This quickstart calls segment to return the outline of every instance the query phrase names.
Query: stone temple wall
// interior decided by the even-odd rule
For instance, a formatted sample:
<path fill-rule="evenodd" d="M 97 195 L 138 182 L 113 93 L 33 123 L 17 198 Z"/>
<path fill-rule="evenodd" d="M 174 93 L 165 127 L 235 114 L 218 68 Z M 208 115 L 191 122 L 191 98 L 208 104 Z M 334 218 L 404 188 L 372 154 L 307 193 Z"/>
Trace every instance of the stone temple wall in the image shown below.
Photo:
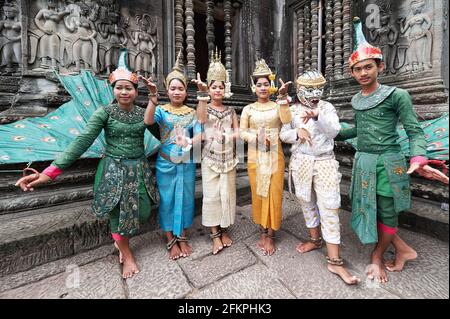
<path fill-rule="evenodd" d="M 162 77 L 163 53 L 163 31 L 162 0 L 151 1 L 139 0 L 129 1 L 105 0 L 95 1 L 87 0 L 81 1 L 59 0 L 2 0 L 0 4 L 0 91 L 3 95 L 0 99 L 0 121 L 4 123 L 26 116 L 42 116 L 65 102 L 66 98 L 54 75 L 54 70 L 63 74 L 77 73 L 81 68 L 90 70 L 100 77 L 106 77 L 114 69 L 117 62 L 119 49 L 125 46 L 129 51 L 129 64 L 131 68 L 146 76 Z"/>

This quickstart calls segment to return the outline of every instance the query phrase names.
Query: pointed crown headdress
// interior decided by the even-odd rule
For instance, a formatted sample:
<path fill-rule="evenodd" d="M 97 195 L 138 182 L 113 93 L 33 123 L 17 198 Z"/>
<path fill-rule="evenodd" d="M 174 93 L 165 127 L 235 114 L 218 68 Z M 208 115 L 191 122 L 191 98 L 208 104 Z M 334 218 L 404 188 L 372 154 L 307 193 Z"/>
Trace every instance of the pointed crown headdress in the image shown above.
<path fill-rule="evenodd" d="M 211 58 L 209 68 L 207 74 L 207 84 L 210 85 L 214 81 L 224 82 L 225 88 L 225 97 L 230 98 L 233 94 L 231 91 L 231 83 L 229 78 L 229 74 L 225 67 L 221 62 L 221 56 L 220 52 L 216 48 L 215 52 L 211 51 Z"/>
<path fill-rule="evenodd" d="M 165 82 L 166 90 L 169 86 L 171 82 L 175 79 L 177 79 L 181 81 L 186 88 L 188 80 L 184 72 L 184 68 L 181 63 L 181 55 L 182 51 L 180 50 L 175 63 L 174 67 L 173 67 L 171 72 L 167 75 Z"/>
<path fill-rule="evenodd" d="M 326 80 L 322 74 L 316 70 L 311 70 L 305 72 L 298 77 L 296 81 L 297 87 L 298 88 L 302 86 L 304 87 L 311 88 L 321 87 L 325 85 L 326 84 Z"/>
<path fill-rule="evenodd" d="M 369 59 L 374 59 L 383 60 L 383 57 L 381 49 L 370 44 L 366 40 L 362 30 L 362 23 L 359 17 L 355 17 L 353 20 L 354 32 L 354 51 L 349 59 L 349 67 L 352 68 L 356 64 L 362 61 Z"/>
<path fill-rule="evenodd" d="M 118 66 L 116 70 L 112 72 L 109 76 L 109 81 L 111 85 L 114 85 L 114 83 L 120 80 L 125 80 L 129 81 L 135 85 L 139 84 L 138 83 L 138 75 L 135 73 L 130 71 L 128 67 L 127 60 L 127 49 L 124 48 L 120 50 L 120 52 Z"/>
<path fill-rule="evenodd" d="M 255 69 L 251 76 L 251 84 L 252 92 L 255 93 L 256 91 L 255 80 L 261 77 L 268 77 L 271 82 L 271 87 L 268 91 L 272 94 L 275 94 L 278 90 L 278 89 L 275 85 L 274 81 L 276 77 L 276 76 L 269 67 L 264 59 L 259 59 L 261 60 L 256 61 L 256 64 Z"/>

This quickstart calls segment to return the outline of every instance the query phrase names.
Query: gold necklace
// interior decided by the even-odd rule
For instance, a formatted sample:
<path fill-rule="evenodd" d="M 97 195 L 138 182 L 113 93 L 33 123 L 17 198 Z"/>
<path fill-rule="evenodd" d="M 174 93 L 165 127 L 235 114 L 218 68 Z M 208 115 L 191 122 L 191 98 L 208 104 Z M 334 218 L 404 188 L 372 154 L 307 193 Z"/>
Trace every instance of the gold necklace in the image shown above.
<path fill-rule="evenodd" d="M 269 101 L 265 103 L 257 102 L 254 103 L 255 109 L 258 111 L 269 111 L 275 109 L 277 105 L 273 102 L 271 101 Z"/>
<path fill-rule="evenodd" d="M 161 108 L 171 114 L 176 115 L 180 115 L 178 116 L 185 115 L 189 114 L 193 112 L 194 112 L 194 110 L 185 105 L 184 105 L 180 107 L 173 106 L 171 103 L 161 106 Z"/>

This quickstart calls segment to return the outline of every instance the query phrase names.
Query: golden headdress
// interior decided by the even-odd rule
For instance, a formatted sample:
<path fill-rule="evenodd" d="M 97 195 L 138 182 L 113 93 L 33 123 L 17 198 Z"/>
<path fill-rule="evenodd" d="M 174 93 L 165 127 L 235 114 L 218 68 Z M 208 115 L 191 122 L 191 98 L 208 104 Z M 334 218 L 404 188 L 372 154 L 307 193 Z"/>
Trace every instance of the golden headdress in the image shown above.
<path fill-rule="evenodd" d="M 257 78 L 264 77 L 268 77 L 271 82 L 271 87 L 268 91 L 272 94 L 275 94 L 278 90 L 278 89 L 275 85 L 274 81 L 276 77 L 264 59 L 261 59 L 257 61 L 256 60 L 256 64 L 255 69 L 251 76 L 251 84 L 252 92 L 255 93 L 256 91 L 255 81 Z"/>
<path fill-rule="evenodd" d="M 172 80 L 177 79 L 181 81 L 184 85 L 186 88 L 188 80 L 184 72 L 184 67 L 181 66 L 181 55 L 182 51 L 180 50 L 176 61 L 174 66 L 172 70 L 167 76 L 165 82 L 166 89 L 168 89 L 168 87 Z"/>
<path fill-rule="evenodd" d="M 231 83 L 229 79 L 229 75 L 225 67 L 221 62 L 221 56 L 216 47 L 216 52 L 211 52 L 211 60 L 207 74 L 207 82 L 209 86 L 213 81 L 217 81 L 225 83 L 225 98 L 230 98 L 233 94 L 231 91 Z"/>
<path fill-rule="evenodd" d="M 120 52 L 118 66 L 116 70 L 112 72 L 109 76 L 109 80 L 110 84 L 114 86 L 114 83 L 120 80 L 125 80 L 129 81 L 135 85 L 139 84 L 138 83 L 138 78 L 137 74 L 130 71 L 127 64 L 127 49 L 121 49 Z"/>
<path fill-rule="evenodd" d="M 310 70 L 312 71 L 307 71 L 300 75 L 296 80 L 297 88 L 301 87 L 314 88 L 321 87 L 325 85 L 326 84 L 326 80 L 321 73 L 316 70 Z"/>

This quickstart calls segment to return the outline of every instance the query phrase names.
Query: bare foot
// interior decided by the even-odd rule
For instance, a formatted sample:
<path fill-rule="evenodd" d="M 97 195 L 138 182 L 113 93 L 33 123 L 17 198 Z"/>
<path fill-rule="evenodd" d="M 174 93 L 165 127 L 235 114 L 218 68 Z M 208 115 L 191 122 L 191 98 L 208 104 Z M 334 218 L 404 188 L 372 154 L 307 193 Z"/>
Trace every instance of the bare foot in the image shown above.
<path fill-rule="evenodd" d="M 265 243 L 265 238 L 266 238 L 265 234 L 262 234 L 259 241 L 257 242 L 256 246 L 263 251 L 266 249 L 264 247 Z"/>
<path fill-rule="evenodd" d="M 303 253 L 306 253 L 314 250 L 319 249 L 322 247 L 314 243 L 307 241 L 309 242 L 301 243 L 296 247 L 297 252 Z"/>
<path fill-rule="evenodd" d="M 123 262 L 122 277 L 125 279 L 131 278 L 132 277 L 140 272 L 140 271 L 132 255 L 130 255 L 128 256 L 123 258 Z"/>
<path fill-rule="evenodd" d="M 171 260 L 175 260 L 179 259 L 182 255 L 180 248 L 177 243 L 175 243 L 170 250 L 170 251 L 169 255 Z"/>
<path fill-rule="evenodd" d="M 191 255 L 193 250 L 192 251 L 192 247 L 187 243 L 189 242 L 180 242 L 178 243 L 181 251 L 181 256 L 183 257 L 187 257 Z"/>
<path fill-rule="evenodd" d="M 387 275 L 384 269 L 384 266 L 381 257 L 374 254 L 372 254 L 372 263 L 369 267 L 367 271 L 367 278 L 370 280 L 375 280 L 376 282 L 383 283 L 387 283 L 388 281 Z"/>
<path fill-rule="evenodd" d="M 264 254 L 270 256 L 272 256 L 275 252 L 276 249 L 275 248 L 274 239 L 269 237 L 266 237 L 264 247 Z"/>
<path fill-rule="evenodd" d="M 338 275 L 346 284 L 351 285 L 355 285 L 359 283 L 360 279 L 350 274 L 345 267 L 341 266 L 334 265 L 328 264 L 328 270 L 332 273 Z"/>
<path fill-rule="evenodd" d="M 119 252 L 119 263 L 122 264 L 123 264 L 123 257 L 122 253 L 119 248 L 116 242 L 114 242 L 115 249 L 116 248 Z"/>
<path fill-rule="evenodd" d="M 404 267 L 406 262 L 414 260 L 417 258 L 417 253 L 415 250 L 411 249 L 412 250 L 404 251 L 397 251 L 396 254 L 395 259 L 393 260 L 386 261 L 384 264 L 386 268 L 389 272 L 400 272 L 402 271 Z"/>
<path fill-rule="evenodd" d="M 223 232 L 222 235 L 222 242 L 224 246 L 225 247 L 229 247 L 231 246 L 233 242 L 231 238 L 229 236 L 227 232 Z"/>
<path fill-rule="evenodd" d="M 213 255 L 214 255 L 218 254 L 222 249 L 223 251 L 224 246 L 220 237 L 213 239 Z"/>

